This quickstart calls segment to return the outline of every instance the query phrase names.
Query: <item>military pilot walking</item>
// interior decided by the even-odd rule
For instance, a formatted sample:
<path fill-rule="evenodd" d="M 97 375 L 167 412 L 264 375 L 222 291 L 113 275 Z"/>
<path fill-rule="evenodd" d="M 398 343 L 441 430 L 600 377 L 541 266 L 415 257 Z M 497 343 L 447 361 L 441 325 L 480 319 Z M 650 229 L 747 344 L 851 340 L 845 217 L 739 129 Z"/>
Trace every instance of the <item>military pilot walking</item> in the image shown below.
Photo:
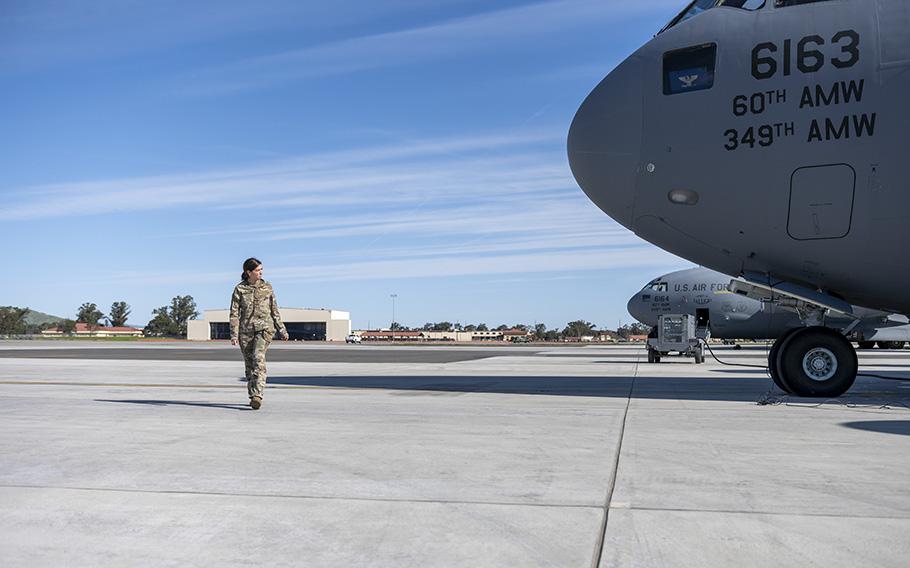
<path fill-rule="evenodd" d="M 258 259 L 250 258 L 244 262 L 242 280 L 233 290 L 230 312 L 231 345 L 239 344 L 244 358 L 250 406 L 256 411 L 260 408 L 266 383 L 266 369 L 265 354 L 276 332 L 282 340 L 288 339 L 288 334 L 281 320 L 277 302 L 271 284 L 262 279 L 262 264 Z"/>

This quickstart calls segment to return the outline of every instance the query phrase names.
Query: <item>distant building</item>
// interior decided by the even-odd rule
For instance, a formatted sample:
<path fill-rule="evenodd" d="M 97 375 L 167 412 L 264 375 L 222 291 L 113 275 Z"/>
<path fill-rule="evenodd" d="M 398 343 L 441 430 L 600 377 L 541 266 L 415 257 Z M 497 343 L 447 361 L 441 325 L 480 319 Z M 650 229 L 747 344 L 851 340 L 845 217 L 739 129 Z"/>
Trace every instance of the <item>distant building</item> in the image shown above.
<path fill-rule="evenodd" d="M 293 308 L 279 308 L 281 318 L 287 329 L 290 340 L 319 341 L 337 341 L 344 342 L 347 335 L 351 334 L 351 322 L 349 312 L 327 309 Z M 201 320 L 189 320 L 186 339 L 194 341 L 223 340 L 230 339 L 230 314 L 228 309 L 217 309 L 215 310 L 205 310 Z"/>
<path fill-rule="evenodd" d="M 76 323 L 74 332 L 71 335 L 81 337 L 141 337 L 143 334 L 143 330 L 138 328 L 122 326 L 118 327 L 90 326 L 84 323 Z M 59 327 L 54 327 L 41 331 L 41 335 L 47 337 L 57 337 L 65 335 Z"/>
<path fill-rule="evenodd" d="M 515 329 L 510 329 L 499 332 L 502 334 L 502 340 L 510 342 L 529 342 L 533 335 L 533 332 L 529 330 Z"/>
<path fill-rule="evenodd" d="M 355 332 L 355 335 L 359 335 L 363 341 L 418 341 L 427 339 L 424 334 L 429 332 L 394 330 L 366 330 Z"/>
<path fill-rule="evenodd" d="M 358 330 L 353 333 L 359 335 L 363 341 L 416 341 L 439 342 L 491 342 L 495 341 L 506 342 L 520 342 L 529 341 L 532 336 L 532 332 L 518 329 L 499 331 L 430 331 L 418 330 L 410 331 L 394 330 Z"/>

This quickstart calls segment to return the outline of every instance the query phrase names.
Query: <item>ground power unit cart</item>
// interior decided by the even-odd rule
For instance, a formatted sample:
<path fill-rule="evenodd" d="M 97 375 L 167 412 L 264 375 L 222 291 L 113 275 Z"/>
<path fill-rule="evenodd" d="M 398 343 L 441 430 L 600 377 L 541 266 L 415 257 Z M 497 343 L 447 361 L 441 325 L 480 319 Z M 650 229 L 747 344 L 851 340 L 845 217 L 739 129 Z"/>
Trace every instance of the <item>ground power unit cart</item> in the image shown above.
<path fill-rule="evenodd" d="M 657 325 L 649 335 L 647 342 L 648 363 L 660 363 L 661 357 L 675 352 L 684 357 L 694 357 L 697 364 L 704 363 L 704 343 L 709 335 L 707 326 L 696 326 L 696 317 L 688 315 L 665 314 L 659 316 Z"/>

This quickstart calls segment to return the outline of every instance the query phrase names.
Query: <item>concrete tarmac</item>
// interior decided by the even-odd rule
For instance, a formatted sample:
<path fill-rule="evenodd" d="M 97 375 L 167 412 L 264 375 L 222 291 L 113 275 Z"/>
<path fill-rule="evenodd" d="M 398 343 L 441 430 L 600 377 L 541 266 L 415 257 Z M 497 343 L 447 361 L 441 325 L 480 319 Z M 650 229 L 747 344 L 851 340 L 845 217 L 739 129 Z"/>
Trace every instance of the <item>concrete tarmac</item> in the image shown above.
<path fill-rule="evenodd" d="M 663 365 L 646 364 L 642 348 L 620 346 L 483 348 L 277 345 L 269 354 L 269 384 L 261 411 L 248 409 L 241 363 L 226 346 L 0 342 L 0 557 L 3 566 L 558 566 L 646 567 L 673 566 L 907 566 L 910 525 L 910 351 L 860 352 L 862 369 L 893 379 L 861 378 L 847 396 L 829 401 L 788 397 L 773 389 L 763 369 L 670 358 Z M 718 358 L 739 365 L 762 365 L 766 350 L 717 348 Z"/>

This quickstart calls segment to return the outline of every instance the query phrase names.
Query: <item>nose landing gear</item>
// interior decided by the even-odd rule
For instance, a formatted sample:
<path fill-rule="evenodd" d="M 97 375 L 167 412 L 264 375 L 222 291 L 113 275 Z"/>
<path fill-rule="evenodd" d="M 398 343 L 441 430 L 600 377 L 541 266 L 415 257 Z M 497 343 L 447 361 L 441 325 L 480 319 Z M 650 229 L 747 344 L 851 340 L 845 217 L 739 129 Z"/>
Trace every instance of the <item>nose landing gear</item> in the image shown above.
<path fill-rule="evenodd" d="M 853 346 L 842 334 L 827 328 L 814 326 L 790 331 L 775 342 L 769 354 L 769 368 L 772 378 L 777 386 L 786 392 L 799 396 L 810 397 L 838 397 L 851 388 L 855 381 L 858 370 L 858 360 Z"/>

